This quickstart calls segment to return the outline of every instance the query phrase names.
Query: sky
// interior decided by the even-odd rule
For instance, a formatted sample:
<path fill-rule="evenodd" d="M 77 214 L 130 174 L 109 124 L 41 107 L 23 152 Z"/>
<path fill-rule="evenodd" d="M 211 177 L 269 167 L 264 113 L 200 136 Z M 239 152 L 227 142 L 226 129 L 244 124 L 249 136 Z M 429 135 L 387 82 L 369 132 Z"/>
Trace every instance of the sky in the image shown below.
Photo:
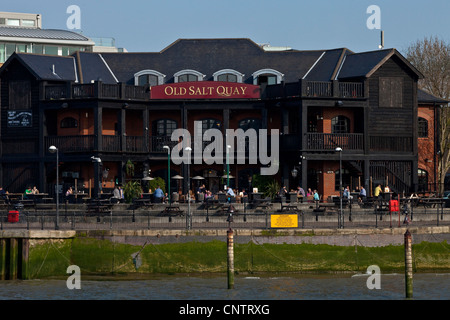
<path fill-rule="evenodd" d="M 257 43 L 288 47 L 300 50 L 319 50 L 345 47 L 355 52 L 379 50 L 381 29 L 384 31 L 384 48 L 395 48 L 403 53 L 412 43 L 434 35 L 450 44 L 450 0 L 444 0 L 304 0 L 159 0 L 39 0 L 15 0 L 0 4 L 0 11 L 28 13 L 41 13 L 43 29 L 69 29 L 68 20 L 74 22 L 73 10 L 67 13 L 68 6 L 75 5 L 80 8 L 80 29 L 70 29 L 89 37 L 113 37 L 117 47 L 124 48 L 131 52 L 159 52 L 180 38 L 248 38 Z M 380 29 L 368 29 L 367 20 L 380 23 Z M 379 7 L 379 15 L 374 16 L 375 11 L 366 11 L 371 4 Z"/>

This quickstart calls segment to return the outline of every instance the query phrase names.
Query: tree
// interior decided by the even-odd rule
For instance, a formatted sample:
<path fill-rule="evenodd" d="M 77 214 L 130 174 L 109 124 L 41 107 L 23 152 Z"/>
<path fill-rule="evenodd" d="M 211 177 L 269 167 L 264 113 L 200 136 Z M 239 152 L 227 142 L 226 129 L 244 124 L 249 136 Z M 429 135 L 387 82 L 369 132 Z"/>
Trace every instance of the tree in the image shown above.
<path fill-rule="evenodd" d="M 450 44 L 436 37 L 427 37 L 422 40 L 417 41 L 408 47 L 406 54 L 407 59 L 424 75 L 424 79 L 420 79 L 418 84 L 419 88 L 433 95 L 448 101 L 450 98 Z M 447 105 L 439 110 L 439 154 L 438 172 L 439 180 L 439 192 L 442 194 L 444 190 L 444 183 L 446 174 L 450 168 L 450 109 Z"/>

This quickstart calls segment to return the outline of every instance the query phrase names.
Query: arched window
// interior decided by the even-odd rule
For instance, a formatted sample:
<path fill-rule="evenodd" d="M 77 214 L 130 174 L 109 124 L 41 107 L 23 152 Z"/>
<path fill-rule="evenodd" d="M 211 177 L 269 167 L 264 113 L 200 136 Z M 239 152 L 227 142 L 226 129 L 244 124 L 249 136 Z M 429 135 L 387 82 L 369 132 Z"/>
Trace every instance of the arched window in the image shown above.
<path fill-rule="evenodd" d="M 75 118 L 71 117 L 67 117 L 63 119 L 62 119 L 60 123 L 60 127 L 63 128 L 77 128 L 78 126 L 78 122 Z"/>
<path fill-rule="evenodd" d="M 152 135 L 161 137 L 162 136 L 170 137 L 175 129 L 177 129 L 177 122 L 173 120 L 169 119 L 161 119 L 153 121 L 152 130 Z"/>
<path fill-rule="evenodd" d="M 182 82 L 202 81 L 205 76 L 205 75 L 195 70 L 187 69 L 178 72 L 174 74 L 174 79 L 175 83 Z"/>
<path fill-rule="evenodd" d="M 418 137 L 421 138 L 427 138 L 428 136 L 428 122 L 425 118 L 419 117 L 418 120 Z"/>
<path fill-rule="evenodd" d="M 143 86 L 146 85 L 154 86 L 163 84 L 164 82 L 165 75 L 157 71 L 153 70 L 143 70 L 134 74 L 135 81 L 135 85 Z"/>
<path fill-rule="evenodd" d="M 218 71 L 213 74 L 214 81 L 236 82 L 240 82 L 239 83 L 243 82 L 243 78 L 244 74 L 232 69 L 223 69 Z"/>
<path fill-rule="evenodd" d="M 346 133 L 350 133 L 350 122 L 349 118 L 340 115 L 333 118 L 332 117 L 331 126 L 331 132 L 335 134 Z"/>
<path fill-rule="evenodd" d="M 256 85 L 264 85 L 264 84 L 268 85 L 279 84 L 283 80 L 284 74 L 276 70 L 272 69 L 262 69 L 257 71 L 252 74 L 253 78 L 253 84 Z"/>
<path fill-rule="evenodd" d="M 418 169 L 418 191 L 427 191 L 428 189 L 428 172 L 422 169 Z"/>

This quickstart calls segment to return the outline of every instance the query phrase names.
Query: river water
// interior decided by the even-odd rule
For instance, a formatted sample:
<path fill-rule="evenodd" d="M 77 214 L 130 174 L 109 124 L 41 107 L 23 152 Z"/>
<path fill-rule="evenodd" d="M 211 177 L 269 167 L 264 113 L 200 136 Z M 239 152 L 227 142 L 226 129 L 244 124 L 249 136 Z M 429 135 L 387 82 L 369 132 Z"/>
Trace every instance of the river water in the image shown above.
<path fill-rule="evenodd" d="M 405 289 L 404 274 L 397 274 L 380 274 L 380 289 L 369 289 L 367 283 L 369 278 L 369 274 L 307 275 L 302 274 L 251 276 L 235 276 L 234 289 L 227 289 L 227 276 L 173 275 L 151 276 L 140 279 L 127 279 L 120 276 L 91 279 L 80 278 L 81 289 L 68 289 L 66 279 L 56 280 L 20 280 L 0 281 L 0 300 L 228 300 L 232 301 L 244 300 L 405 300 Z M 450 300 L 450 273 L 432 273 L 422 274 L 418 273 L 413 276 L 413 299 L 424 300 Z"/>

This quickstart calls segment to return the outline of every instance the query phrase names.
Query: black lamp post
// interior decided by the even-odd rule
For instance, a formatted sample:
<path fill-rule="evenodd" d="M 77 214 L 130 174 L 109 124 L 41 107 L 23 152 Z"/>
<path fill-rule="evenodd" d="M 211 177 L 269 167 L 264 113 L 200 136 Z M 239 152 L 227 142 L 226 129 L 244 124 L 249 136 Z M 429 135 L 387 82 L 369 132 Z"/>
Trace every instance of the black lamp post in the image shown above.
<path fill-rule="evenodd" d="M 57 147 L 53 145 L 49 147 L 49 152 L 54 153 L 56 153 L 56 215 L 55 226 L 55 230 L 58 230 L 59 228 L 59 151 Z"/>

